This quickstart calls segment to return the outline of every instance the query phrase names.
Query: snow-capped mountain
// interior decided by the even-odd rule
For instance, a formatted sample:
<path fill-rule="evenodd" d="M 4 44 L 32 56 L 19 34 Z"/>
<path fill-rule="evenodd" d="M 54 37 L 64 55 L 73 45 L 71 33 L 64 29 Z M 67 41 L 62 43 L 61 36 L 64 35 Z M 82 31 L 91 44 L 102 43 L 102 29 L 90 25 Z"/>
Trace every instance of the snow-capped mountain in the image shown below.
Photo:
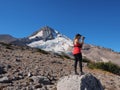
<path fill-rule="evenodd" d="M 52 51 L 56 53 L 59 53 L 63 52 L 67 53 L 71 52 L 72 46 L 73 46 L 72 41 L 72 40 L 67 37 L 64 35 L 63 35 L 56 30 L 53 29 L 47 26 L 45 27 L 44 27 L 27 38 L 32 41 L 34 41 L 28 44 L 27 45 L 31 47 L 41 48 L 42 49 L 46 51 Z"/>

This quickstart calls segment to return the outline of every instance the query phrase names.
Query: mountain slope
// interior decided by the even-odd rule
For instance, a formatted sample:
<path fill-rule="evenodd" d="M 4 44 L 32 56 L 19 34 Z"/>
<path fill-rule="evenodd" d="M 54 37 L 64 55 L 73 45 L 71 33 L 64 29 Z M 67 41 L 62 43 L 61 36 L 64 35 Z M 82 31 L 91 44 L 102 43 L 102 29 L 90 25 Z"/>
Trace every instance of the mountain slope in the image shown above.
<path fill-rule="evenodd" d="M 111 61 L 111 62 L 116 64 L 120 66 L 120 53 L 114 52 L 113 50 L 105 48 L 98 46 L 97 46 L 86 44 L 85 43 L 82 51 L 83 52 L 83 56 L 93 61 L 98 62 L 107 62 Z"/>
<path fill-rule="evenodd" d="M 12 36 L 7 34 L 1 34 L 0 37 L 0 42 L 8 43 L 12 42 L 16 40 L 17 39 Z"/>
<path fill-rule="evenodd" d="M 45 54 L 44 54 L 37 49 L 32 48 L 24 46 L 22 47 L 11 45 L 0 43 L 0 52 L 1 50 L 0 57 L 0 90 L 35 90 L 39 89 L 46 90 L 55 90 L 57 89 L 52 89 L 50 88 L 55 88 L 58 80 L 62 77 L 64 76 L 73 74 L 74 70 L 73 66 L 74 62 L 74 61 L 70 59 L 62 58 L 61 57 L 54 54 L 49 54 L 51 53 Z M 84 74 L 90 73 L 100 80 L 105 89 L 106 90 L 120 90 L 120 76 L 104 71 L 96 69 L 93 70 L 88 68 L 85 66 L 84 65 L 83 70 L 86 73 Z M 45 77 L 49 78 L 49 80 L 47 80 Z M 50 82 L 48 82 L 46 81 L 49 81 L 50 79 Z M 40 77 L 42 78 L 37 78 Z M 9 45 L 9 49 L 8 47 Z"/>

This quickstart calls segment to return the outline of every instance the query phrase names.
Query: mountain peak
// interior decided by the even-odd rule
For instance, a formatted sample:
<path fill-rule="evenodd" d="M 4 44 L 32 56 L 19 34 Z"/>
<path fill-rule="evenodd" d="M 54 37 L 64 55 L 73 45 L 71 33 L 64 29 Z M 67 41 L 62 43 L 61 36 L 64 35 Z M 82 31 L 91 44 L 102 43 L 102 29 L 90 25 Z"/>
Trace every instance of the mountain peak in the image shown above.
<path fill-rule="evenodd" d="M 43 27 L 39 30 L 33 33 L 29 38 L 30 39 L 36 39 L 37 38 L 46 40 L 50 40 L 55 38 L 59 32 L 55 30 L 48 26 L 44 26 L 46 27 Z"/>
<path fill-rule="evenodd" d="M 45 26 L 40 29 L 47 30 L 54 30 L 54 29 L 48 26 Z"/>

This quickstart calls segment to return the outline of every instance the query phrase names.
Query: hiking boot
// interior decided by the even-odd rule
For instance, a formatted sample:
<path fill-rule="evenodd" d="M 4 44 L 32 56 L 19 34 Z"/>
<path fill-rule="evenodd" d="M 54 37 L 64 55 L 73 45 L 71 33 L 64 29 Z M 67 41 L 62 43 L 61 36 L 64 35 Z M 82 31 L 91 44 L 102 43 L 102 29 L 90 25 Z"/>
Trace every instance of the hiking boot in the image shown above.
<path fill-rule="evenodd" d="M 79 73 L 77 72 L 75 72 L 75 75 L 79 75 Z"/>
<path fill-rule="evenodd" d="M 85 73 L 84 72 L 80 72 L 80 75 L 84 75 Z"/>

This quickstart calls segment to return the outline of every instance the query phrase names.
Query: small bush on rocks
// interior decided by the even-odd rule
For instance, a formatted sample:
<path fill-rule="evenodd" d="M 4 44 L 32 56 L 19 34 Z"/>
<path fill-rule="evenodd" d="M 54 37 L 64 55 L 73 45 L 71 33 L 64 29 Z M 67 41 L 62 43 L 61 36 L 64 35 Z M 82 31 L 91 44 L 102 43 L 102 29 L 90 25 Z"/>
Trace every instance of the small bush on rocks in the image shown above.
<path fill-rule="evenodd" d="M 110 62 L 106 62 L 105 64 L 105 62 L 101 62 L 95 63 L 92 62 L 88 64 L 88 67 L 92 69 L 97 68 L 97 69 L 101 69 L 107 71 L 108 71 L 115 74 L 120 75 L 120 67 L 117 65 Z"/>
<path fill-rule="evenodd" d="M 84 61 L 82 62 L 90 63 L 91 61 L 85 58 L 81 59 Z"/>

